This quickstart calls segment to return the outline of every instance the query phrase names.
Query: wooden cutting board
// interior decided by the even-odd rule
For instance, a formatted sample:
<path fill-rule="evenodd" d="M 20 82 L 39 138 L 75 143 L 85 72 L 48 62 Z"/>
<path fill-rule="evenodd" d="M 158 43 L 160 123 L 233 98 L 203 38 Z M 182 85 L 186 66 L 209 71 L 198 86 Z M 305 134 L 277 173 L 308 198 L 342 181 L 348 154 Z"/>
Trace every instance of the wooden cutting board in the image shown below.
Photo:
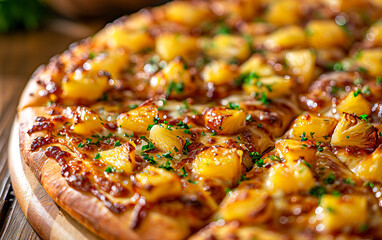
<path fill-rule="evenodd" d="M 30 224 L 42 239 L 46 240 L 50 239 L 55 240 L 65 240 L 69 239 L 82 240 L 96 240 L 100 239 L 74 219 L 56 204 L 45 191 L 34 175 L 29 167 L 22 161 L 19 148 L 18 125 L 16 120 L 13 125 L 9 143 L 9 158 L 8 162 L 11 178 L 13 188 L 17 199 L 23 212 Z"/>

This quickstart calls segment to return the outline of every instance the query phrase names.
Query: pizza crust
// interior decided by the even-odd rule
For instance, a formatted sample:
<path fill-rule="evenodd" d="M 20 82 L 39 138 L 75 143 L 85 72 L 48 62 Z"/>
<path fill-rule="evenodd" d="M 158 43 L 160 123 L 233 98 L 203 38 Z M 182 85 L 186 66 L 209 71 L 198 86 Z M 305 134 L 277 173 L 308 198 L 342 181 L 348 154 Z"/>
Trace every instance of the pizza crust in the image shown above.
<path fill-rule="evenodd" d="M 131 218 L 133 212 L 132 208 L 120 214 L 114 214 L 96 197 L 88 193 L 81 192 L 69 186 L 65 179 L 61 174 L 61 170 L 60 166 L 54 159 L 48 158 L 45 154 L 46 147 L 42 147 L 32 152 L 30 147 L 33 139 L 39 136 L 43 137 L 45 133 L 41 132 L 34 133 L 30 135 L 26 132 L 32 127 L 35 117 L 48 115 L 44 111 L 42 107 L 27 107 L 18 112 L 18 119 L 20 134 L 20 147 L 23 159 L 31 169 L 50 197 L 62 208 L 81 223 L 97 235 L 105 239 L 127 239 L 131 240 L 140 239 L 181 239 L 189 234 L 187 230 L 180 227 L 175 220 L 160 213 L 153 211 L 149 211 L 143 222 L 138 229 L 132 230 L 130 226 Z M 27 88 L 25 92 L 29 92 Z"/>

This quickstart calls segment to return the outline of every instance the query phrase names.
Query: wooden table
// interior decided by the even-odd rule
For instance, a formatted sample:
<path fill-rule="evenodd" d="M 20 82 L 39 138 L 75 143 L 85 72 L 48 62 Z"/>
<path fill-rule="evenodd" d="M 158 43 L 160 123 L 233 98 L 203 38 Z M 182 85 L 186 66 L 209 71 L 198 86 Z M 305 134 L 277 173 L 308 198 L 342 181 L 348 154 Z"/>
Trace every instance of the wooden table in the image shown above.
<path fill-rule="evenodd" d="M 54 19 L 42 29 L 38 31 L 29 33 L 21 32 L 17 32 L 4 35 L 0 35 L 0 224 L 1 228 L 0 235 L 0 239 L 40 239 L 26 220 L 15 198 L 13 193 L 7 166 L 8 144 L 8 139 L 14 118 L 19 97 L 26 83 L 33 72 L 39 65 L 47 63 L 51 57 L 62 52 L 73 42 L 93 34 L 105 25 L 103 21 L 83 23 L 76 23 L 60 19 Z"/>

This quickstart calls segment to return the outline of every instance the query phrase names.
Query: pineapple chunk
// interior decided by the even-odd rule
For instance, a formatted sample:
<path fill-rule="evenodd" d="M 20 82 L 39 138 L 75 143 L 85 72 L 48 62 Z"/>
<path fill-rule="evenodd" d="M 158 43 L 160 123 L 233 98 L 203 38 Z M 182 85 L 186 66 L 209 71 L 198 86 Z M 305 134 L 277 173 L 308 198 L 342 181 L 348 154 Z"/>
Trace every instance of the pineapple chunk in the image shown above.
<path fill-rule="evenodd" d="M 73 115 L 74 117 L 74 124 L 71 128 L 73 133 L 75 133 L 81 135 L 91 135 L 95 133 L 99 132 L 103 130 L 103 124 L 102 120 L 99 115 L 93 112 L 90 108 L 84 107 L 78 107 L 74 113 Z"/>
<path fill-rule="evenodd" d="M 315 70 L 315 64 L 316 60 L 315 55 L 313 52 L 308 49 L 302 49 L 304 50 L 300 50 L 288 51 L 285 55 L 285 61 L 287 65 L 291 71 L 294 76 L 296 76 L 299 84 L 303 89 L 307 89 L 308 87 L 311 83 L 313 79 Z"/>
<path fill-rule="evenodd" d="M 96 43 L 101 44 L 106 44 L 108 48 L 114 49 L 117 48 L 123 48 L 134 53 L 137 53 L 143 50 L 155 47 L 154 46 L 154 40 L 147 31 L 143 30 L 136 30 L 136 31 L 118 26 L 113 26 L 109 27 L 103 32 L 95 37 Z"/>
<path fill-rule="evenodd" d="M 251 52 L 249 44 L 240 36 L 228 35 L 224 34 L 220 34 L 215 36 L 212 40 L 203 40 L 202 45 L 203 49 L 207 55 L 213 58 L 224 60 L 233 60 L 233 59 L 241 61 L 245 60 L 249 57 Z"/>
<path fill-rule="evenodd" d="M 273 75 L 273 76 L 264 77 L 259 79 L 258 81 L 254 81 L 254 78 L 251 82 L 243 84 L 243 88 L 248 94 L 252 94 L 254 93 L 258 95 L 265 93 L 267 97 L 272 98 L 276 98 L 285 95 L 290 94 L 290 91 L 293 83 L 291 78 L 286 76 L 287 77 L 282 77 L 277 75 Z"/>
<path fill-rule="evenodd" d="M 367 199 L 365 196 L 349 195 L 345 195 L 341 197 L 330 195 L 325 195 L 321 198 L 320 210 L 314 211 L 319 214 L 324 214 L 321 222 L 325 227 L 323 231 L 327 232 L 331 232 L 340 231 L 347 227 L 358 228 L 367 221 Z"/>
<path fill-rule="evenodd" d="M 255 72 L 258 76 L 262 77 L 274 75 L 275 73 L 272 67 L 264 61 L 264 59 L 261 55 L 257 54 L 255 54 L 240 66 L 239 70 L 241 74 L 246 74 L 251 72 Z"/>
<path fill-rule="evenodd" d="M 193 89 L 191 75 L 188 69 L 185 68 L 185 64 L 182 59 L 177 58 L 172 61 L 160 72 L 156 74 L 151 78 L 150 83 L 150 87 L 158 92 L 165 92 L 167 96 L 174 97 L 185 95 L 189 94 Z"/>
<path fill-rule="evenodd" d="M 205 115 L 205 126 L 211 129 L 220 134 L 234 134 L 241 130 L 245 126 L 246 122 L 246 114 L 241 110 L 228 109 L 220 108 L 214 108 L 207 111 Z"/>
<path fill-rule="evenodd" d="M 368 41 L 372 43 L 374 47 L 375 46 L 382 47 L 382 23 L 381 21 L 377 21 L 376 23 L 372 25 L 366 34 L 366 41 Z M 381 2 L 382 4 L 382 1 Z"/>
<path fill-rule="evenodd" d="M 221 203 L 219 210 L 216 214 L 216 218 L 221 218 L 227 221 L 237 220 L 252 224 L 264 222 L 270 218 L 272 213 L 273 205 L 269 195 L 266 191 L 262 190 L 254 189 L 237 189 L 229 194 L 227 198 Z"/>
<path fill-rule="evenodd" d="M 64 99 L 77 100 L 82 100 L 93 101 L 101 97 L 103 93 L 107 90 L 109 86 L 108 81 L 109 80 L 107 76 L 93 76 L 88 74 L 84 71 L 78 71 L 78 70 L 68 75 L 68 76 L 63 79 L 61 86 L 62 90 L 62 96 Z"/>
<path fill-rule="evenodd" d="M 82 69 L 78 69 L 68 75 L 63 80 L 61 85 L 62 89 L 62 96 L 66 99 L 77 100 L 79 99 L 92 101 L 98 99 L 109 87 L 109 76 L 101 72 L 109 72 L 112 78 L 119 78 L 121 72 L 127 63 L 128 55 L 122 52 L 116 51 L 110 51 L 107 53 L 98 54 L 94 59 L 90 59 L 84 63 Z"/>
<path fill-rule="evenodd" d="M 234 79 L 238 76 L 237 68 L 233 65 L 227 63 L 223 61 L 214 61 L 207 65 L 203 70 L 201 74 L 202 75 L 202 79 L 207 82 L 211 82 L 216 85 L 222 85 L 232 83 Z"/>
<path fill-rule="evenodd" d="M 192 55 L 194 55 L 198 52 L 197 41 L 195 37 L 191 36 L 183 35 L 172 33 L 166 33 L 158 36 L 155 43 L 156 51 L 161 57 L 163 59 L 167 61 L 173 60 L 176 57 L 180 56 L 188 60 Z"/>
<path fill-rule="evenodd" d="M 348 113 L 352 113 L 358 115 L 367 114 L 365 115 L 370 115 L 371 113 L 370 104 L 364 97 L 362 93 L 358 93 L 354 91 L 351 91 L 337 106 L 337 111 L 341 114 L 345 112 Z"/>
<path fill-rule="evenodd" d="M 135 175 L 135 184 L 137 187 L 137 192 L 141 195 L 145 197 L 146 201 L 151 202 L 156 202 L 161 199 L 168 198 L 175 198 L 180 197 L 182 193 L 182 189 L 179 177 L 175 174 L 166 170 L 152 166 L 147 166 L 142 172 Z"/>
<path fill-rule="evenodd" d="M 272 1 L 268 7 L 267 11 L 265 16 L 267 21 L 276 25 L 276 26 L 291 25 L 296 24 L 299 22 L 301 15 L 300 2 L 296 0 L 286 0 L 282 1 Z"/>
<path fill-rule="evenodd" d="M 360 177 L 366 179 L 370 181 L 382 181 L 382 147 L 380 146 L 370 155 L 369 155 L 365 158 L 353 168 L 351 170 L 355 173 Z"/>
<path fill-rule="evenodd" d="M 299 47 L 306 45 L 306 38 L 304 30 L 300 27 L 296 26 L 288 26 L 279 29 L 274 32 L 268 36 L 264 43 L 264 44 L 266 48 L 274 51 L 278 51 L 282 49 L 286 49 L 290 48 Z"/>
<path fill-rule="evenodd" d="M 88 60 L 83 66 L 94 76 L 99 75 L 99 72 L 102 71 L 106 72 L 106 71 L 110 73 L 112 78 L 119 78 L 124 67 L 127 65 L 128 61 L 129 55 L 122 51 L 123 52 L 116 50 L 111 50 L 106 53 L 99 54 L 93 59 Z"/>
<path fill-rule="evenodd" d="M 303 163 L 290 163 L 288 164 L 276 164 L 271 167 L 269 171 L 268 178 L 265 184 L 267 189 L 272 192 L 276 192 L 281 191 L 285 193 L 292 193 L 300 191 L 307 191 L 314 186 L 315 182 L 311 171 L 308 166 Z"/>
<path fill-rule="evenodd" d="M 299 141 L 291 139 L 281 139 L 283 140 L 278 140 L 276 143 L 276 151 L 279 157 L 284 159 L 288 162 L 291 163 L 296 162 L 300 159 L 304 160 L 308 163 L 313 163 L 316 153 L 316 148 L 314 144 L 311 143 L 313 142 L 307 141 Z"/>
<path fill-rule="evenodd" d="M 347 42 L 347 37 L 345 31 L 338 25 L 334 21 L 330 20 L 312 20 L 307 24 L 306 29 L 309 43 L 311 47 L 320 49 L 320 48 L 343 47 Z"/>
<path fill-rule="evenodd" d="M 343 113 L 342 116 L 333 133 L 331 141 L 331 145 L 336 146 L 340 146 L 345 147 L 349 146 L 365 148 L 374 148 L 377 144 L 377 132 L 376 128 L 365 120 L 361 119 L 356 116 L 352 114 L 347 113 Z"/>
<path fill-rule="evenodd" d="M 362 50 L 362 52 L 357 60 L 356 60 L 359 66 L 363 67 L 367 70 L 370 75 L 374 76 L 378 76 L 382 75 L 382 48 L 378 48 L 374 49 L 368 49 Z"/>
<path fill-rule="evenodd" d="M 149 125 L 155 124 L 154 123 L 154 119 L 158 114 L 158 108 L 151 102 L 146 102 L 146 103 L 142 105 L 135 109 L 131 110 L 128 112 L 120 114 L 117 119 L 117 123 L 121 128 L 132 131 L 140 133 L 144 133 L 148 131 L 147 129 Z"/>
<path fill-rule="evenodd" d="M 134 171 L 133 170 L 135 162 L 135 149 L 131 144 L 127 143 L 124 144 L 111 150 L 109 150 L 100 152 L 100 157 L 101 155 L 100 161 L 101 161 L 106 164 L 116 168 L 118 170 L 123 170 L 125 173 L 130 174 Z"/>
<path fill-rule="evenodd" d="M 216 178 L 221 179 L 227 181 L 231 185 L 236 183 L 242 172 L 242 156 L 243 152 L 234 148 L 227 148 L 213 146 L 197 154 L 193 163 L 193 171 L 195 174 L 205 178 Z"/>
<path fill-rule="evenodd" d="M 179 151 L 181 151 L 185 143 L 187 138 L 191 138 L 191 135 L 184 132 L 184 129 L 179 129 L 181 128 L 176 129 L 175 127 L 168 128 L 164 125 L 156 125 L 151 128 L 150 133 L 150 140 L 159 148 L 167 152 L 172 152 L 172 153 L 176 152 L 175 148 Z"/>
<path fill-rule="evenodd" d="M 291 137 L 295 139 L 300 139 L 305 136 L 308 139 L 321 142 L 329 142 L 334 129 L 337 123 L 338 122 L 334 119 L 326 117 L 320 117 L 309 114 L 302 114 L 295 120 L 292 126 L 290 133 Z"/>
<path fill-rule="evenodd" d="M 222 12 L 229 18 L 237 20 L 240 19 L 248 21 L 252 20 L 256 13 L 260 5 L 260 1 L 254 0 L 237 0 L 233 1 L 220 1 L 221 7 L 223 11 Z M 221 11 L 220 8 L 219 11 Z"/>
<path fill-rule="evenodd" d="M 183 2 L 178 1 L 168 4 L 165 9 L 166 17 L 171 21 L 177 22 L 191 27 L 199 26 L 198 25 L 200 24 L 208 18 L 210 14 L 209 14 L 208 6 L 204 4 L 199 3 Z"/>

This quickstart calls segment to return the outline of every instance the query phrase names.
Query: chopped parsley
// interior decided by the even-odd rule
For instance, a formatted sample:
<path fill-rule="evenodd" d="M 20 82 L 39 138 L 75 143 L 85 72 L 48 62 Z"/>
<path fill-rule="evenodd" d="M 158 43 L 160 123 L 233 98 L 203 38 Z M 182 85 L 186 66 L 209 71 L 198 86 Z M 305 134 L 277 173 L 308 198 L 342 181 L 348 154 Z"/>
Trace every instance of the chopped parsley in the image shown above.
<path fill-rule="evenodd" d="M 85 146 L 85 144 L 81 142 L 77 145 L 77 147 L 81 148 Z"/>
<path fill-rule="evenodd" d="M 359 67 L 358 70 L 360 73 L 366 73 L 369 71 L 364 67 Z"/>
<path fill-rule="evenodd" d="M 362 93 L 366 95 L 370 95 L 371 94 L 370 87 L 368 86 L 366 86 Z"/>
<path fill-rule="evenodd" d="M 326 184 L 330 184 L 334 183 L 335 179 L 335 175 L 334 174 L 330 174 L 327 178 L 324 178 L 324 183 Z"/>
<path fill-rule="evenodd" d="M 134 133 L 133 133 L 130 135 L 129 135 L 125 133 L 124 132 L 124 137 L 129 137 L 130 138 L 134 136 Z"/>
<path fill-rule="evenodd" d="M 90 52 L 88 56 L 88 57 L 90 60 L 94 59 L 96 55 L 95 54 L 94 52 Z"/>
<path fill-rule="evenodd" d="M 94 158 L 94 159 L 98 159 L 102 157 L 101 156 L 100 153 L 97 153 L 95 157 Z"/>
<path fill-rule="evenodd" d="M 147 128 L 147 131 L 150 131 L 153 127 L 154 126 L 157 124 L 158 124 L 159 120 L 160 120 L 158 116 L 155 116 L 154 119 L 154 124 L 149 124 Z"/>
<path fill-rule="evenodd" d="M 190 129 L 190 128 L 187 124 L 182 121 L 180 121 L 180 122 L 176 124 L 180 129 Z"/>
<path fill-rule="evenodd" d="M 235 80 L 235 85 L 239 86 L 243 84 L 247 85 L 251 85 L 254 79 L 258 79 L 261 77 L 258 74 L 253 71 L 250 72 L 245 74 L 241 74 L 239 78 Z"/>
<path fill-rule="evenodd" d="M 114 146 L 115 147 L 121 146 L 121 144 L 120 140 L 116 140 Z"/>
<path fill-rule="evenodd" d="M 362 50 L 361 50 L 357 51 L 357 52 L 354 57 L 355 60 L 358 60 L 362 55 Z"/>
<path fill-rule="evenodd" d="M 174 170 L 172 167 L 170 162 L 168 160 L 166 163 L 159 166 L 159 168 L 162 168 L 168 171 Z"/>
<path fill-rule="evenodd" d="M 216 30 L 216 34 L 224 34 L 222 35 L 230 34 L 232 31 L 227 25 L 222 23 L 223 24 L 219 24 Z"/>
<path fill-rule="evenodd" d="M 339 191 L 335 190 L 333 191 L 332 191 L 331 195 L 332 193 L 332 195 L 337 197 L 341 196 L 341 193 Z"/>
<path fill-rule="evenodd" d="M 155 146 L 150 142 L 147 143 L 149 144 L 142 146 L 142 151 L 154 150 L 155 148 Z"/>
<path fill-rule="evenodd" d="M 204 136 L 206 135 L 204 131 L 202 131 L 201 135 Z"/>
<path fill-rule="evenodd" d="M 326 192 L 325 188 L 321 186 L 316 186 L 312 188 L 311 188 L 309 192 L 309 194 L 318 198 L 321 199 L 321 198 Z"/>
<path fill-rule="evenodd" d="M 171 82 L 168 87 L 166 93 L 167 97 L 168 96 L 174 91 L 178 94 L 182 94 L 184 89 L 184 85 L 183 82 L 175 83 L 177 82 L 172 81 Z"/>
<path fill-rule="evenodd" d="M 225 193 L 227 194 L 232 191 L 233 191 L 233 189 L 227 188 L 225 188 Z"/>
<path fill-rule="evenodd" d="M 361 90 L 360 89 L 356 89 L 358 90 L 353 92 L 353 96 L 356 97 L 361 93 Z"/>
<path fill-rule="evenodd" d="M 164 98 L 160 98 L 160 100 L 162 103 L 162 105 L 158 107 L 159 112 L 160 111 L 163 110 L 165 105 L 167 104 L 167 100 Z"/>
<path fill-rule="evenodd" d="M 363 120 L 367 121 L 367 114 L 363 114 L 359 116 L 358 117 L 358 118 Z"/>
<path fill-rule="evenodd" d="M 336 72 L 345 70 L 345 69 L 342 63 L 338 62 L 333 65 L 333 70 L 336 71 Z"/>
<path fill-rule="evenodd" d="M 304 131 L 301 136 L 301 141 L 306 141 L 309 139 L 306 138 L 306 134 Z"/>
<path fill-rule="evenodd" d="M 184 166 L 180 169 L 182 173 L 182 174 L 179 176 L 184 177 L 188 176 L 188 174 L 185 169 Z"/>
<path fill-rule="evenodd" d="M 111 173 L 115 172 L 115 169 L 111 166 L 107 166 L 105 170 L 106 173 Z"/>
<path fill-rule="evenodd" d="M 379 87 L 380 86 L 382 85 L 382 76 L 377 76 L 376 79 L 376 83 Z"/>
<path fill-rule="evenodd" d="M 162 155 L 162 156 L 171 160 L 173 159 L 173 155 L 172 157 L 171 152 L 169 152 Z"/>
<path fill-rule="evenodd" d="M 244 181 L 249 180 L 249 178 L 247 178 L 244 174 L 240 176 L 240 180 L 238 180 L 238 184 L 239 184 Z"/>
<path fill-rule="evenodd" d="M 311 168 L 311 164 L 305 161 L 305 160 L 301 161 L 307 166 L 310 168 Z"/>
<path fill-rule="evenodd" d="M 269 105 L 270 103 L 270 101 L 267 97 L 266 93 L 264 92 L 262 92 L 260 97 L 258 99 L 259 101 L 266 105 Z"/>
<path fill-rule="evenodd" d="M 149 141 L 145 136 L 141 136 L 138 138 L 145 140 L 146 142 L 150 142 Z"/>
<path fill-rule="evenodd" d="M 237 103 L 228 102 L 230 103 L 228 105 L 230 109 L 239 110 L 240 110 L 240 105 Z"/>
<path fill-rule="evenodd" d="M 259 167 L 263 167 L 264 163 L 264 161 L 261 157 L 261 155 L 257 152 L 251 152 L 249 153 L 253 163 L 257 166 Z"/>
<path fill-rule="evenodd" d="M 157 164 L 157 163 L 152 156 L 150 156 L 146 153 L 141 153 L 141 156 L 142 154 L 144 160 L 154 165 Z"/>
<path fill-rule="evenodd" d="M 216 134 L 216 131 L 212 130 L 212 134 L 210 135 L 215 136 L 216 136 L 217 132 Z"/>
<path fill-rule="evenodd" d="M 183 152 L 183 154 L 187 155 L 189 153 L 188 146 L 189 146 L 193 143 L 190 141 L 189 140 L 187 137 L 186 142 L 182 150 Z"/>
<path fill-rule="evenodd" d="M 246 121 L 248 122 L 252 122 L 253 120 L 253 118 L 251 114 L 248 114 L 246 117 Z"/>
<path fill-rule="evenodd" d="M 331 86 L 330 94 L 334 95 L 335 94 L 338 92 L 339 88 L 336 86 Z"/>
<path fill-rule="evenodd" d="M 134 109 L 138 107 L 138 105 L 136 104 L 130 104 L 129 107 L 130 109 Z"/>
<path fill-rule="evenodd" d="M 348 178 L 343 181 L 347 184 L 353 185 L 356 183 L 350 178 Z"/>
<path fill-rule="evenodd" d="M 375 185 L 371 182 L 367 182 L 363 184 L 363 186 L 367 186 L 373 188 L 374 186 Z"/>
<path fill-rule="evenodd" d="M 269 158 L 273 161 L 280 161 L 282 160 L 278 157 L 274 155 L 270 155 Z"/>

